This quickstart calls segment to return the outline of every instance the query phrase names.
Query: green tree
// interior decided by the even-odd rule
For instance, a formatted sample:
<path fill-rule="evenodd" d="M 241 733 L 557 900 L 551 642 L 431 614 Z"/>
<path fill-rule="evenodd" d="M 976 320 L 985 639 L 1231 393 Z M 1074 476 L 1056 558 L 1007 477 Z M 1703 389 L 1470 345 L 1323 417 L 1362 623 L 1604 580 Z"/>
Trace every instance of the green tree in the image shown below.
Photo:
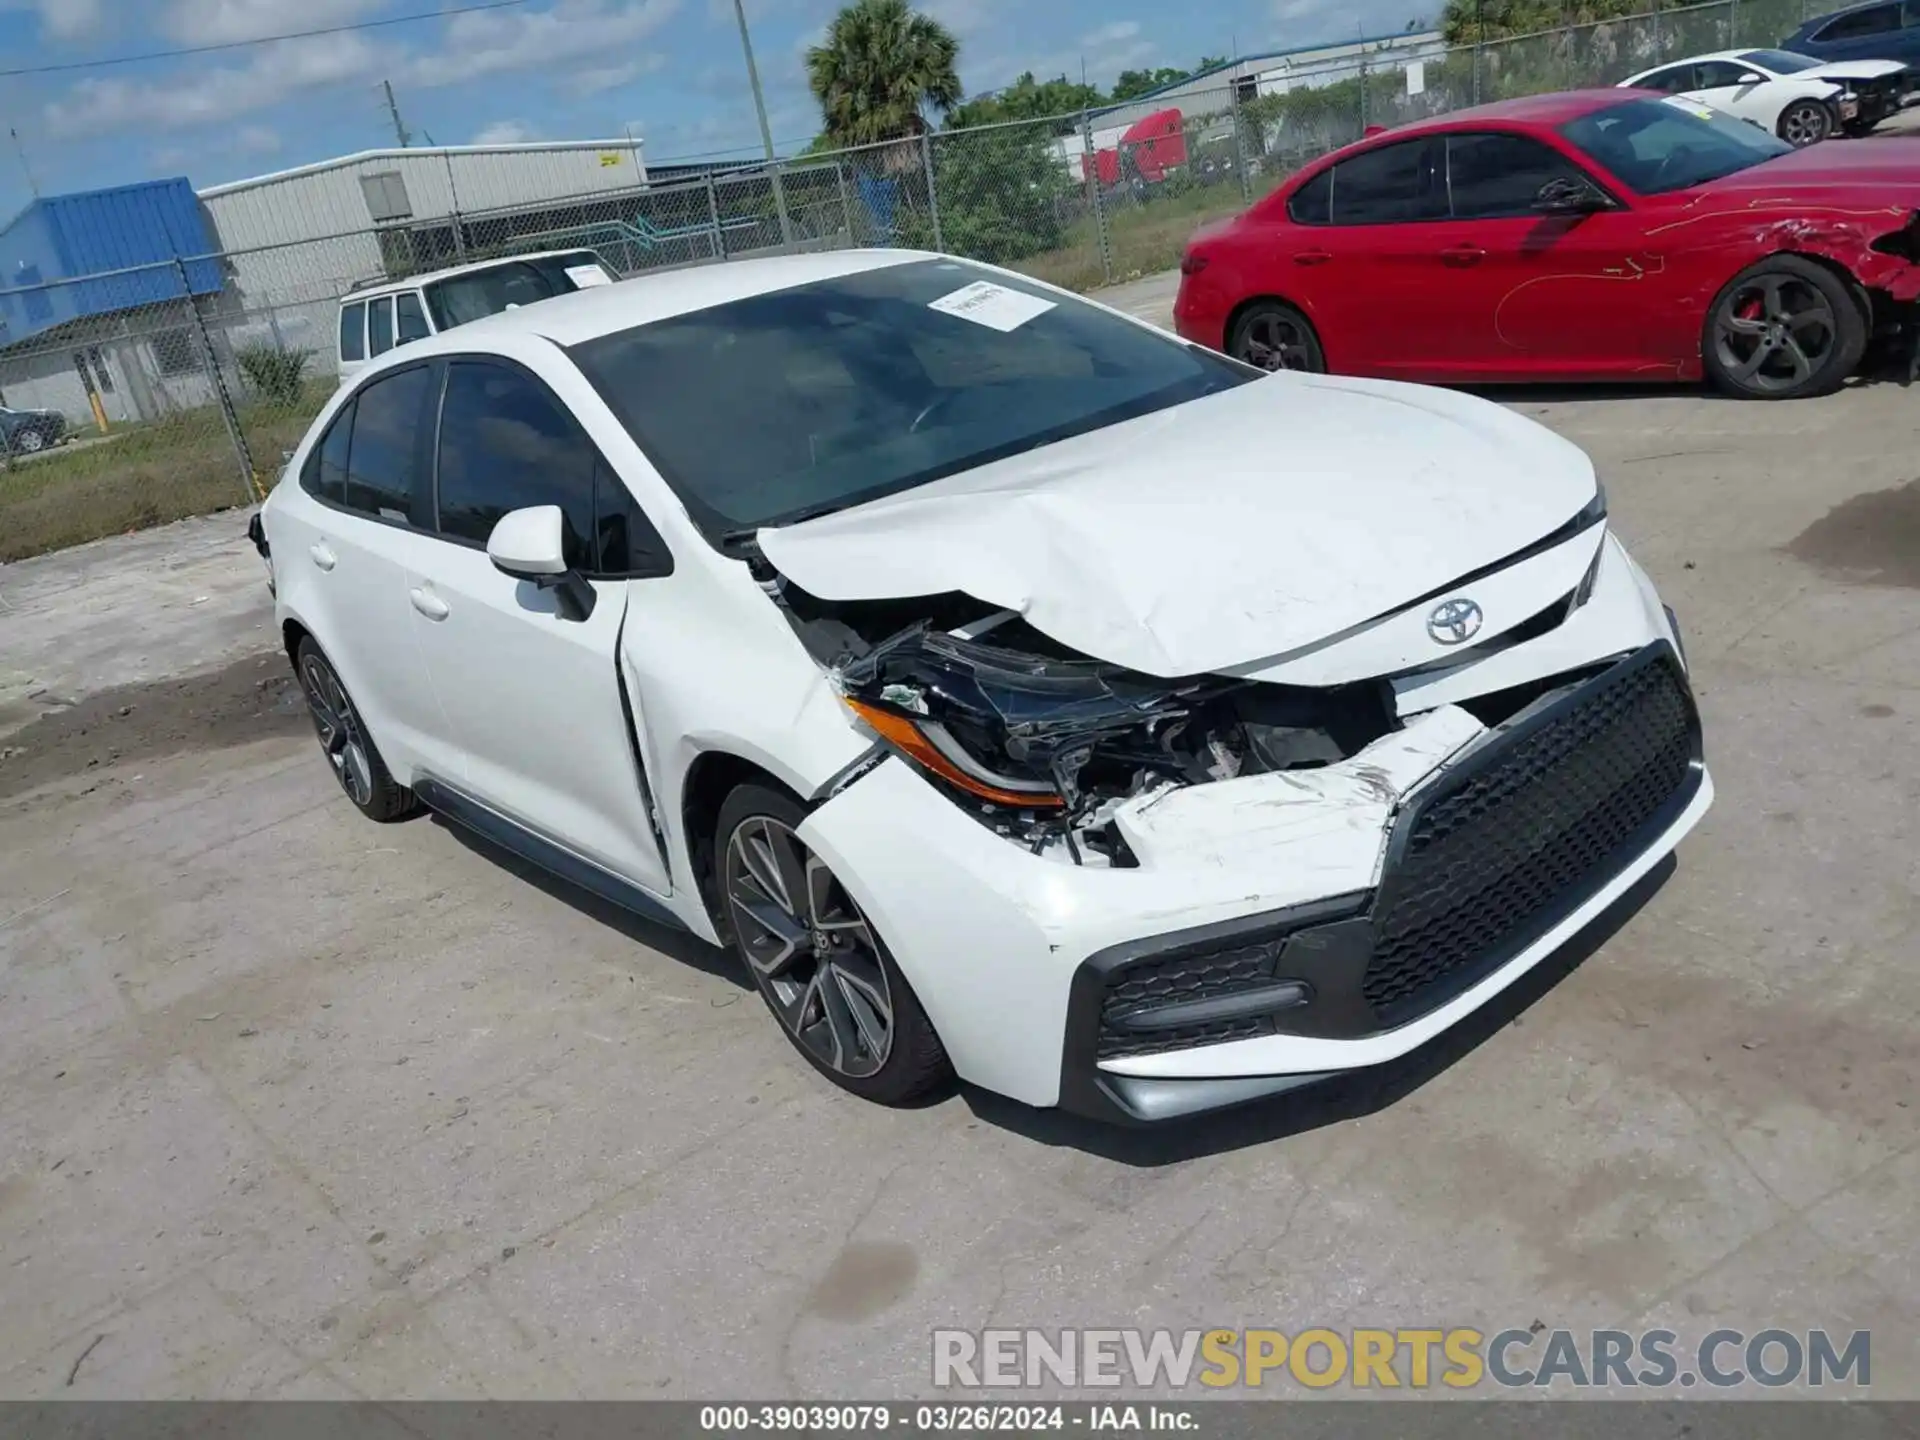
<path fill-rule="evenodd" d="M 1527 35 L 1641 14 L 1653 8 L 1651 0 L 1447 0 L 1441 19 L 1441 31 L 1448 45 L 1470 45 L 1509 37 Z"/>
<path fill-rule="evenodd" d="M 925 112 L 929 109 L 945 114 L 958 106 L 963 93 L 957 74 L 958 43 L 938 21 L 912 10 L 905 0 L 855 0 L 838 11 L 823 43 L 806 51 L 806 66 L 811 90 L 821 106 L 827 136 L 838 146 L 854 146 L 917 136 L 928 128 Z"/>
<path fill-rule="evenodd" d="M 1175 67 L 1161 67 L 1151 70 L 1123 70 L 1116 79 L 1111 96 L 1112 101 L 1124 101 L 1188 78 L 1195 72 Z M 1209 63 L 1203 59 L 1202 67 Z"/>
<path fill-rule="evenodd" d="M 1105 104 L 1107 98 L 1098 88 L 1070 81 L 1063 75 L 1043 82 L 1027 71 L 1000 91 L 974 99 L 956 108 L 950 115 L 949 126 L 956 129 L 1023 120 L 1051 120 L 1072 116 L 1083 110 Z M 1075 128 L 1068 119 L 1058 127 L 1060 134 Z"/>

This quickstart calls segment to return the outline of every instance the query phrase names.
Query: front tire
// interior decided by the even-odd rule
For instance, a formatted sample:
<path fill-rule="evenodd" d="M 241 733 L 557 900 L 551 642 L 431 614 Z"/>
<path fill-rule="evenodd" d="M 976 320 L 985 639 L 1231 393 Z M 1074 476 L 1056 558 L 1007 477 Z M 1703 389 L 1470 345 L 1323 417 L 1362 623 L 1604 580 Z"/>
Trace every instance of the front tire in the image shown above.
<path fill-rule="evenodd" d="M 846 1091 L 880 1104 L 900 1105 L 922 1098 L 950 1080 L 952 1071 L 939 1037 L 878 934 L 824 861 L 812 853 L 797 834 L 808 813 L 794 797 L 761 784 L 737 786 L 720 808 L 714 837 L 720 895 L 734 948 L 784 1034 L 815 1069 Z"/>
<path fill-rule="evenodd" d="M 1716 387 L 1739 398 L 1792 399 L 1828 393 L 1838 388 L 1860 364 L 1868 338 L 1867 318 L 1846 283 L 1829 269 L 1794 254 L 1775 254 L 1747 268 L 1724 287 L 1709 311 L 1703 343 L 1703 362 Z"/>
<path fill-rule="evenodd" d="M 37 453 L 44 448 L 46 442 L 42 432 L 33 428 L 27 428 L 17 433 L 16 446 L 19 452 L 25 454 Z"/>
<path fill-rule="evenodd" d="M 394 781 L 330 661 L 310 636 L 302 638 L 295 652 L 295 671 L 312 718 L 321 747 L 346 796 L 367 818 L 383 823 L 405 818 L 418 807 L 412 792 Z"/>
<path fill-rule="evenodd" d="M 1250 305 L 1236 319 L 1228 336 L 1227 353 L 1234 358 L 1268 371 L 1291 370 L 1324 374 L 1326 367 L 1323 350 L 1312 325 L 1299 309 L 1280 300 L 1263 300 Z"/>
<path fill-rule="evenodd" d="M 1832 133 L 1835 123 L 1834 113 L 1825 103 L 1815 100 L 1800 100 L 1790 105 L 1781 113 L 1777 126 L 1777 133 L 1782 140 L 1796 148 L 1803 148 L 1826 139 Z"/>

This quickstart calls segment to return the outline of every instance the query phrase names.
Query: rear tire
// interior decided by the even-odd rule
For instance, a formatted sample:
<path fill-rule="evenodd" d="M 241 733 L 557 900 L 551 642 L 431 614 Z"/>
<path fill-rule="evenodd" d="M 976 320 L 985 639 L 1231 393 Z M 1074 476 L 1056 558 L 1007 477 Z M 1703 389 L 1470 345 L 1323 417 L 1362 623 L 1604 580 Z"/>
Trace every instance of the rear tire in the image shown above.
<path fill-rule="evenodd" d="M 16 447 L 19 452 L 26 454 L 36 453 L 43 449 L 46 443 L 45 437 L 38 429 L 27 428 L 20 431 L 16 438 Z"/>
<path fill-rule="evenodd" d="M 1322 347 L 1310 321 L 1294 306 L 1278 300 L 1262 300 L 1248 306 L 1236 319 L 1228 336 L 1227 353 L 1234 358 L 1271 372 L 1287 370 L 1324 374 L 1326 365 Z"/>
<path fill-rule="evenodd" d="M 879 935 L 826 864 L 796 835 L 808 812 L 793 796 L 765 785 L 750 783 L 735 787 L 720 807 L 713 842 L 723 929 L 788 1041 L 817 1071 L 848 1092 L 883 1105 L 903 1105 L 922 1098 L 951 1081 L 952 1069 L 936 1031 Z"/>
<path fill-rule="evenodd" d="M 352 701 L 325 654 L 309 635 L 301 639 L 295 653 L 295 672 L 321 744 L 321 748 L 349 800 L 369 819 L 383 823 L 405 818 L 419 807 L 411 791 L 397 783 L 385 766 Z"/>
<path fill-rule="evenodd" d="M 1777 124 L 1778 137 L 1796 148 L 1804 148 L 1828 138 L 1835 128 L 1834 112 L 1824 103 L 1816 100 L 1799 100 L 1788 106 L 1781 114 Z"/>
<path fill-rule="evenodd" d="M 1709 310 L 1702 342 L 1704 369 L 1717 388 L 1739 398 L 1779 400 L 1802 398 L 1832 392 L 1859 367 L 1868 341 L 1868 322 L 1850 285 L 1825 267 L 1794 254 L 1775 254 L 1745 269 L 1724 287 Z"/>

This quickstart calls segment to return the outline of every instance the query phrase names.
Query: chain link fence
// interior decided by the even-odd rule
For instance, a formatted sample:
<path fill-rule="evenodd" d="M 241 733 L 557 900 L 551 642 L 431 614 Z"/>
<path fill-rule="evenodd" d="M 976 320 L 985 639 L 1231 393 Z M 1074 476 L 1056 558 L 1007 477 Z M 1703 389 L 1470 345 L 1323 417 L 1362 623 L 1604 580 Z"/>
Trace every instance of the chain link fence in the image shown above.
<path fill-rule="evenodd" d="M 1235 214 L 1310 160 L 1383 127 L 1517 95 L 1606 84 L 1692 52 L 1774 44 L 1811 13 L 1816 0 L 1719 0 L 1454 49 L 1392 47 L 1301 70 L 1258 71 L 1252 61 L 1232 68 L 1232 83 L 1196 83 L 1105 110 L 960 130 L 648 185 L 619 180 L 574 196 L 478 208 L 450 199 L 445 213 L 136 269 L 0 291 L 0 561 L 258 498 L 336 385 L 339 298 L 356 286 L 529 251 L 591 248 L 620 276 L 768 254 L 867 246 L 925 247 L 1003 265 L 1069 288 L 1087 290 L 1172 268 L 1195 228 Z M 538 178 L 548 194 L 574 172 L 557 169 Z M 267 203 L 300 206 L 295 189 Z M 553 165 L 588 163 L 570 152 Z"/>

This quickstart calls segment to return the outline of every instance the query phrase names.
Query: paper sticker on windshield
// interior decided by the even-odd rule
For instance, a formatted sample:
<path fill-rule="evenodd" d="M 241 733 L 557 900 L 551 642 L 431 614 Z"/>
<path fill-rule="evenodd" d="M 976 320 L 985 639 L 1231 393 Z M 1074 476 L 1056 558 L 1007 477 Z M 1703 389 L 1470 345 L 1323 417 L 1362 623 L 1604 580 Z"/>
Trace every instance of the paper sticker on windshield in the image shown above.
<path fill-rule="evenodd" d="M 929 308 L 959 317 L 1001 332 L 1010 332 L 1039 315 L 1056 307 L 1054 302 L 988 282 L 973 283 L 930 302 Z"/>
<path fill-rule="evenodd" d="M 565 267 L 564 272 L 577 288 L 581 289 L 612 284 L 611 278 L 598 265 L 587 264 L 583 265 Z"/>
<path fill-rule="evenodd" d="M 1676 94 L 1662 97 L 1666 103 L 1704 120 L 1711 120 L 1716 113 L 1712 107 Z"/>

